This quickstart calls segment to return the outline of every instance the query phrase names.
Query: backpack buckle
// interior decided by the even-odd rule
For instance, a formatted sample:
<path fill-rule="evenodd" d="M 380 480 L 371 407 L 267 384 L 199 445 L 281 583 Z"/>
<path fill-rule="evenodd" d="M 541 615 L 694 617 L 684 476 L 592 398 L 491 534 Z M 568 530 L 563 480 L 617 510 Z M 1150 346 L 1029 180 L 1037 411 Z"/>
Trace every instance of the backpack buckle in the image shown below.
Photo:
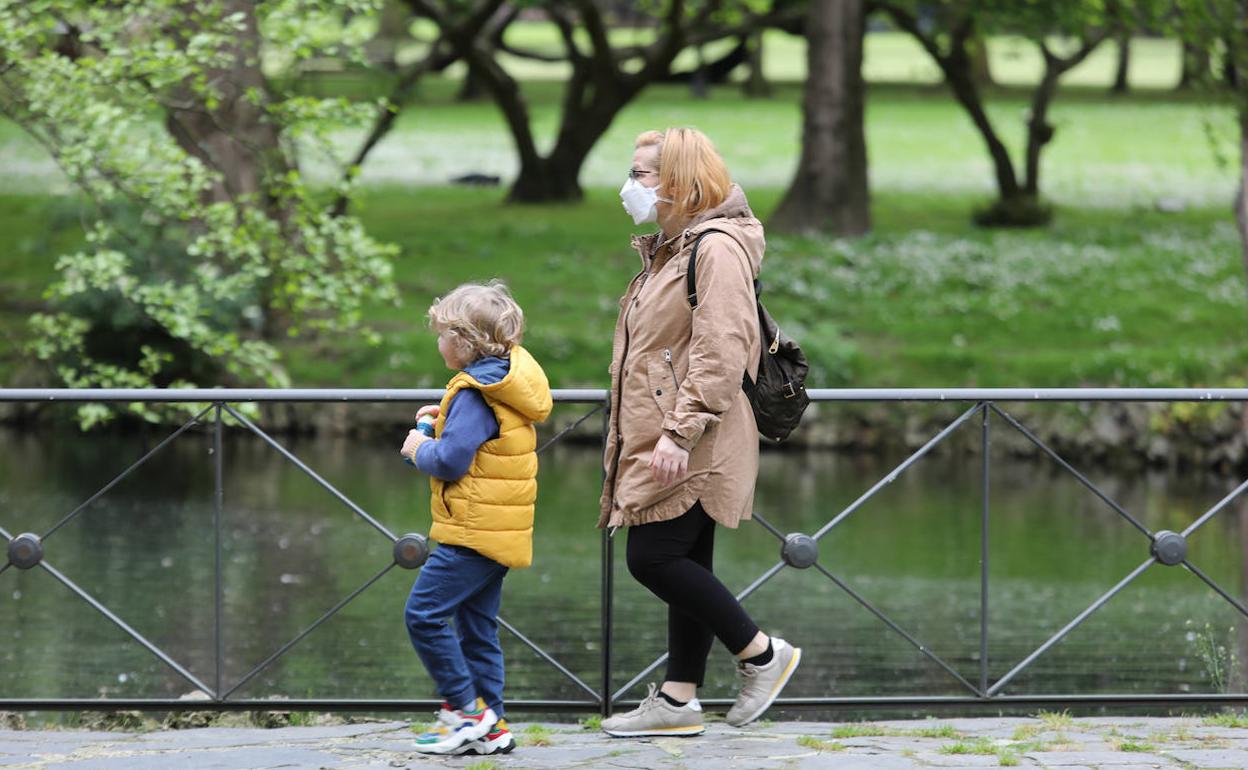
<path fill-rule="evenodd" d="M 785 398 L 792 398 L 796 397 L 796 390 L 791 380 L 786 382 L 782 391 Z"/>

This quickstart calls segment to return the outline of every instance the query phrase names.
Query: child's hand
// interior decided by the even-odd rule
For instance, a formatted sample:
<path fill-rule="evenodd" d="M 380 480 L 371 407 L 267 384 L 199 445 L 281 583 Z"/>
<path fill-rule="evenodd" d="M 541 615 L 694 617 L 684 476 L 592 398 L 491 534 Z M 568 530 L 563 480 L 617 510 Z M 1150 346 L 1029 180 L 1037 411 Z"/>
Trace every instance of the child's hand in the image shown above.
<path fill-rule="evenodd" d="M 419 409 L 416 415 L 416 420 L 417 420 L 426 415 L 431 415 L 436 419 L 440 413 L 440 405 L 426 405 Z"/>
<path fill-rule="evenodd" d="M 418 430 L 412 428 L 409 432 L 403 444 L 400 454 L 410 460 L 414 463 L 417 450 L 423 442 L 433 440 Z"/>

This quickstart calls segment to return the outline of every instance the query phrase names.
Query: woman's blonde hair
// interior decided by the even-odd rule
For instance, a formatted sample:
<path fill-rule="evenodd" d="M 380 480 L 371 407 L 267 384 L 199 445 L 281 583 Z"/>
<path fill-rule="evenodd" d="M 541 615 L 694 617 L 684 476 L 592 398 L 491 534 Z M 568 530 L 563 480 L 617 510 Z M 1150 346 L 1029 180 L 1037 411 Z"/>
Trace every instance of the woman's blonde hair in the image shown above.
<path fill-rule="evenodd" d="M 459 286 L 443 297 L 436 299 L 428 311 L 429 324 L 438 334 L 448 336 L 468 363 L 485 356 L 507 356 L 513 346 L 521 342 L 524 329 L 523 312 L 502 281 L 493 280 L 485 284 L 468 283 Z"/>
<path fill-rule="evenodd" d="M 647 131 L 638 136 L 635 144 L 637 148 L 657 145 L 659 149 L 658 168 L 660 178 L 659 191 L 660 197 L 670 202 L 671 212 L 670 217 L 676 222 L 686 222 L 720 205 L 728 196 L 732 183 L 726 165 L 709 138 L 703 132 L 690 128 L 670 128 L 665 131 Z"/>

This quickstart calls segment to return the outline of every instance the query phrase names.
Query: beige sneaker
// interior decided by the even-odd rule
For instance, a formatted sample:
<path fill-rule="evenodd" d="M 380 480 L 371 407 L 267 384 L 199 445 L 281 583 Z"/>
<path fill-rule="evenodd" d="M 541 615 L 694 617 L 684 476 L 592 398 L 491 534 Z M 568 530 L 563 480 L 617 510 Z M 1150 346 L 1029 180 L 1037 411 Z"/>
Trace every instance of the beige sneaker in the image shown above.
<path fill-rule="evenodd" d="M 733 706 L 727 714 L 726 720 L 730 725 L 741 727 L 761 716 L 777 697 L 799 664 L 802 650 L 777 637 L 771 637 L 773 659 L 766 665 L 758 666 L 738 661 L 738 672 L 742 680 L 741 690 Z"/>
<path fill-rule="evenodd" d="M 701 734 L 705 731 L 702 708 L 696 698 L 681 707 L 674 707 L 659 695 L 654 684 L 650 684 L 648 695 L 635 710 L 603 720 L 601 726 L 604 732 L 615 737 L 665 736 L 689 736 Z"/>

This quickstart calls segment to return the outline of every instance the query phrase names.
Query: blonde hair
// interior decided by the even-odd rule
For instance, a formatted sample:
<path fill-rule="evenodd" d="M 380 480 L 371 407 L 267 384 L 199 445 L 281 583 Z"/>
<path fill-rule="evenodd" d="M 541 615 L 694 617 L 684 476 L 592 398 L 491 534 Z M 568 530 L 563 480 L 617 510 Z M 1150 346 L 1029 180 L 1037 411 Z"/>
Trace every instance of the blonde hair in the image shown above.
<path fill-rule="evenodd" d="M 659 146 L 658 164 L 660 196 L 670 202 L 672 221 L 687 222 L 697 216 L 722 204 L 729 194 L 732 182 L 726 165 L 711 141 L 703 132 L 691 128 L 669 128 L 664 131 L 648 131 L 637 136 L 635 147 Z"/>
<path fill-rule="evenodd" d="M 520 344 L 524 330 L 523 312 L 502 281 L 493 280 L 485 284 L 468 283 L 459 286 L 443 297 L 437 298 L 428 310 L 429 326 L 440 334 L 448 336 L 468 363 L 485 356 L 507 356 L 513 346 Z"/>

